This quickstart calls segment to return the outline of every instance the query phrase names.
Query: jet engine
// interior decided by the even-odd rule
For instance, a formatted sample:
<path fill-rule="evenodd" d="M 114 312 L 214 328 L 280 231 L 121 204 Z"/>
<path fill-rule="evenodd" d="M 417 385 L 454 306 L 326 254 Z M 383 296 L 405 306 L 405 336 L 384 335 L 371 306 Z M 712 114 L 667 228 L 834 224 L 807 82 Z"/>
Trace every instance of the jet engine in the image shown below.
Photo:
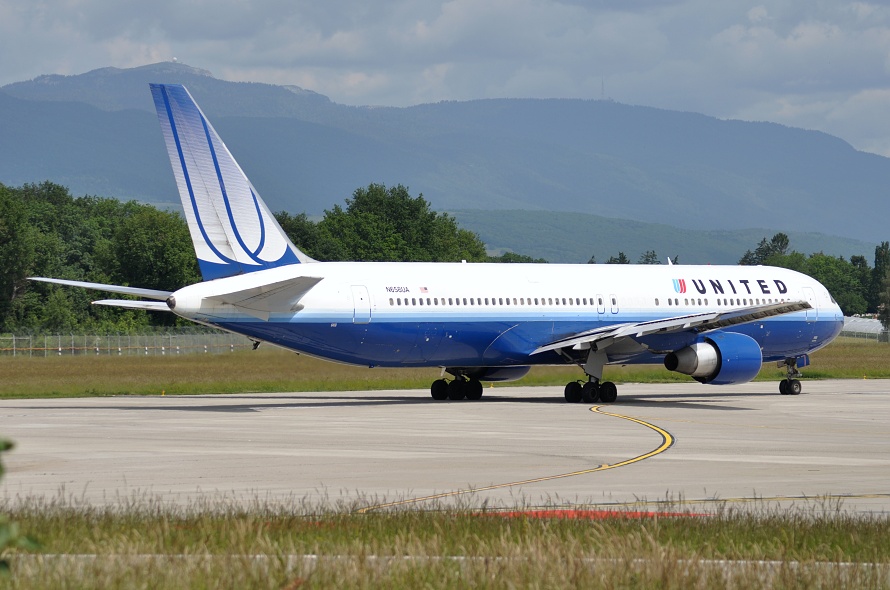
<path fill-rule="evenodd" d="M 719 385 L 739 383 L 745 383 L 754 379 L 762 367 L 762 352 L 760 346 L 753 338 L 739 333 L 726 332 L 713 334 L 699 342 L 669 354 L 665 357 L 664 364 L 667 369 L 689 375 L 702 383 Z"/>

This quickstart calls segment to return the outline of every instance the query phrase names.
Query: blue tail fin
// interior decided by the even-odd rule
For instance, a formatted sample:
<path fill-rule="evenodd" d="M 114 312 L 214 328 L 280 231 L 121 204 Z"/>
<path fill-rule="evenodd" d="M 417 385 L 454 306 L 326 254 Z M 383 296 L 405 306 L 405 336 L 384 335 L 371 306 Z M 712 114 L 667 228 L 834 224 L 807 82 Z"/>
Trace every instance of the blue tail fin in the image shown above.
<path fill-rule="evenodd" d="M 286 265 L 313 261 L 292 244 L 233 157 L 187 90 L 182 85 L 151 84 L 151 90 L 201 271 L 204 281 Z"/>

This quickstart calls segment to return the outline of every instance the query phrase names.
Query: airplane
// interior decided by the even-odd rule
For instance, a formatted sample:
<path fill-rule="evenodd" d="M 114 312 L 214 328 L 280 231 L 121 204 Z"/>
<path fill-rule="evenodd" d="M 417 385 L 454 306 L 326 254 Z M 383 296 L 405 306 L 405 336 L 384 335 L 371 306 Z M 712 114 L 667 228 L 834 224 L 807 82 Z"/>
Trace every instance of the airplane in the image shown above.
<path fill-rule="evenodd" d="M 151 91 L 203 279 L 173 292 L 40 277 L 34 279 L 140 297 L 141 301 L 104 298 L 94 304 L 170 312 L 194 322 L 323 359 L 368 367 L 437 367 L 443 372 L 429 387 L 433 400 L 481 399 L 484 382 L 521 379 L 534 365 L 577 365 L 585 376 L 565 385 L 566 402 L 615 403 L 618 387 L 602 378 L 607 365 L 660 364 L 704 384 L 720 385 L 749 382 L 767 361 L 786 369 L 778 391 L 785 396 L 801 393 L 800 368 L 809 365 L 809 354 L 829 344 L 843 328 L 843 313 L 826 288 L 810 277 L 787 269 L 761 266 L 628 265 L 368 262 L 319 262 L 309 257 L 291 242 L 185 86 L 170 84 L 150 84 Z"/>

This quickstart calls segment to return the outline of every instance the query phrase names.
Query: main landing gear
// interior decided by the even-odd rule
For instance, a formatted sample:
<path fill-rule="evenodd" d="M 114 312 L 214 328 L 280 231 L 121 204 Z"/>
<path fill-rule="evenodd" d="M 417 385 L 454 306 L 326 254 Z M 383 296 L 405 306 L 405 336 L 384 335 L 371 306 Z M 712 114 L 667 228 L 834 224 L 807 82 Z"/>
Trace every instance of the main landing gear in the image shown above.
<path fill-rule="evenodd" d="M 577 403 L 582 401 L 586 403 L 612 403 L 616 401 L 618 395 L 617 388 L 614 383 L 602 380 L 603 369 L 607 359 L 604 351 L 591 351 L 588 356 L 583 368 L 588 377 L 588 381 L 582 385 L 580 381 L 574 381 L 567 384 L 565 388 L 565 398 L 568 403 Z"/>
<path fill-rule="evenodd" d="M 455 401 L 465 399 L 474 401 L 481 399 L 483 392 L 483 386 L 479 380 L 459 375 L 449 382 L 444 379 L 439 379 L 433 382 L 431 386 L 431 395 L 434 400 L 443 400 L 447 399 Z"/>
<path fill-rule="evenodd" d="M 779 382 L 779 391 L 781 395 L 799 395 L 802 390 L 801 382 L 796 378 L 802 376 L 798 368 L 798 358 L 788 358 L 778 364 L 780 367 L 784 365 L 787 370 L 787 378 Z"/>
<path fill-rule="evenodd" d="M 574 381 L 567 384 L 565 388 L 565 398 L 568 403 L 578 403 L 582 401 L 585 403 L 594 403 L 598 402 L 607 403 L 612 403 L 616 401 L 617 397 L 617 388 L 613 382 L 600 382 L 592 379 L 582 385 L 580 381 Z"/>

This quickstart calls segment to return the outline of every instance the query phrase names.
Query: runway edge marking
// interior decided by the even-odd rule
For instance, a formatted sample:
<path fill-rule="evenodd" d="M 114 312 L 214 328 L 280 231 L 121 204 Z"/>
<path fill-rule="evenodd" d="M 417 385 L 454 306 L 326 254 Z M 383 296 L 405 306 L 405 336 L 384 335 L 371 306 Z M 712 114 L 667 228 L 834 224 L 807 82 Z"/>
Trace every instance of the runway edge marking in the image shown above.
<path fill-rule="evenodd" d="M 663 440 L 659 446 L 648 452 L 620 462 L 609 464 L 602 464 L 594 468 L 506 483 L 495 484 L 477 488 L 460 489 L 431 495 L 379 504 L 365 507 L 355 511 L 360 514 L 393 507 L 410 505 L 428 501 L 505 488 L 531 484 L 594 473 L 626 466 L 651 458 L 668 450 L 674 443 L 676 439 L 669 431 L 643 420 L 633 417 L 601 410 L 602 406 L 591 406 L 590 411 L 596 413 L 626 420 L 636 423 L 657 432 Z"/>

